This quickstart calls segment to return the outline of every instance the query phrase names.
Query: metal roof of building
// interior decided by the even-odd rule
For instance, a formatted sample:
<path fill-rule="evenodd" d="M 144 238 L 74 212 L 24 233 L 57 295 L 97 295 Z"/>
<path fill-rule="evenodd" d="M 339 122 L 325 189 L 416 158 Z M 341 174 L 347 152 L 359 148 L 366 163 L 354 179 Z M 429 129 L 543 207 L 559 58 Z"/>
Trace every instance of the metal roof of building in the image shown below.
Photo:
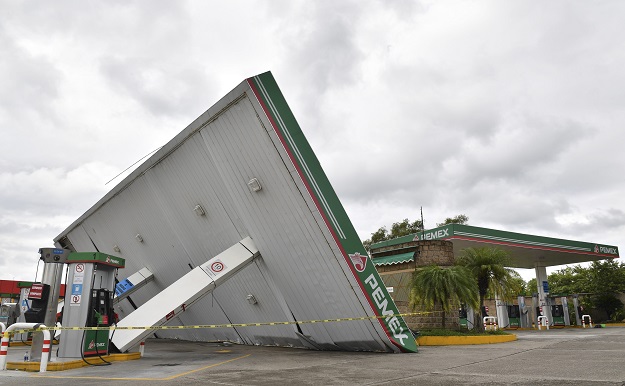
<path fill-rule="evenodd" d="M 448 240 L 453 242 L 454 254 L 459 255 L 464 248 L 472 247 L 495 246 L 510 251 L 511 267 L 518 268 L 533 268 L 537 266 L 551 266 L 578 263 L 619 257 L 618 247 L 591 242 L 577 241 L 505 231 L 459 224 L 450 224 L 444 226 L 390 240 L 377 243 L 371 245 L 372 255 L 377 250 L 392 250 L 394 246 L 420 240 Z"/>
<path fill-rule="evenodd" d="M 158 331 L 159 336 L 201 341 L 226 340 L 243 343 L 330 349 L 382 351 L 417 351 L 416 343 L 388 293 L 313 151 L 296 121 L 271 73 L 264 73 L 244 81 L 198 118 L 127 177 L 55 239 L 56 245 L 79 251 L 110 253 L 125 259 L 126 267 L 120 276 L 125 277 L 146 266 L 155 278 L 131 296 L 134 303 L 140 306 L 187 273 L 246 237 L 251 237 L 261 256 L 207 296 L 171 321 L 176 324 L 187 325 L 322 320 L 350 317 L 370 317 L 366 320 L 269 326 Z M 122 299 L 117 310 L 122 317 L 133 311 L 133 305 Z M 245 299 L 251 294 L 258 301 L 252 305 Z"/>

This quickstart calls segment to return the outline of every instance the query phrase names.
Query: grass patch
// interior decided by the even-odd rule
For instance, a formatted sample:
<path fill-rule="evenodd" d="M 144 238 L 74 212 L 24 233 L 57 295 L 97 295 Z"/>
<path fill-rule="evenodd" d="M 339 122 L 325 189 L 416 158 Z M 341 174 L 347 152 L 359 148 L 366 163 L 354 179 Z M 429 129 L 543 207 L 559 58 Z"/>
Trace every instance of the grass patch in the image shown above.
<path fill-rule="evenodd" d="M 487 331 L 483 332 L 478 332 L 473 330 L 463 329 L 422 329 L 418 331 L 418 336 L 480 336 L 503 335 L 511 335 L 510 333 L 502 330 Z"/>

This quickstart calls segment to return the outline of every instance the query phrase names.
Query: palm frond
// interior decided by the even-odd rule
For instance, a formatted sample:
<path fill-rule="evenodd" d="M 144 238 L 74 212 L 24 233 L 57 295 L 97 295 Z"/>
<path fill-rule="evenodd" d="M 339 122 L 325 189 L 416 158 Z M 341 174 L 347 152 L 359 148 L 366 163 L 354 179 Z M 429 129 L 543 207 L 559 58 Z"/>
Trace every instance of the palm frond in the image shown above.
<path fill-rule="evenodd" d="M 454 307 L 461 303 L 467 304 L 477 307 L 479 298 L 476 284 L 470 271 L 463 267 L 459 266 L 454 266 L 445 268 L 433 265 L 426 267 L 417 269 L 413 275 L 412 284 L 410 294 L 410 305 L 414 308 L 420 306 L 428 310 L 432 310 L 437 305 L 441 305 L 444 312 L 448 312 Z"/>

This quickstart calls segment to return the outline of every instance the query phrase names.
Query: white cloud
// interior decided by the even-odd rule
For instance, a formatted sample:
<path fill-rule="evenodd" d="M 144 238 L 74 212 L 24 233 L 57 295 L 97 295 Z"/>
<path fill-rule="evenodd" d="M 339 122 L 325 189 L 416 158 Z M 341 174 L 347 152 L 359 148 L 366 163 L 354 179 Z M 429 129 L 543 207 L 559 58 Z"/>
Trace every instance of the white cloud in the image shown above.
<path fill-rule="evenodd" d="M 622 172 L 625 161 L 621 146 L 624 141 L 625 57 L 621 2 L 609 1 L 593 4 L 564 2 L 436 1 L 271 1 L 234 1 L 216 5 L 198 1 L 153 1 L 86 3 L 63 1 L 35 6 L 20 2 L 3 4 L 0 40 L 4 55 L 0 56 L 0 125 L 3 148 L 0 158 L 0 262 L 3 275 L 32 277 L 36 265 L 23 262 L 86 210 L 117 182 L 104 183 L 145 155 L 164 144 L 244 78 L 271 69 L 362 238 L 403 218 L 417 219 L 421 205 L 429 227 L 449 216 L 465 213 L 474 225 L 619 245 L 625 225 Z"/>

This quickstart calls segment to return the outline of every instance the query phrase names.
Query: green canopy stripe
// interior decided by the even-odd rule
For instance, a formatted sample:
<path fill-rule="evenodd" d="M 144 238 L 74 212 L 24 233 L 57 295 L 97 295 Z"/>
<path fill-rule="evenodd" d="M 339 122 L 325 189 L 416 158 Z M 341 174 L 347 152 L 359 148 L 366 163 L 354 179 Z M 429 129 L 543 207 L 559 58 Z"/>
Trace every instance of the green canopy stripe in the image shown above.
<path fill-rule="evenodd" d="M 405 253 L 389 256 L 379 257 L 371 259 L 376 266 L 385 265 L 390 265 L 404 263 L 414 261 L 414 252 L 408 252 L 410 253 Z"/>

